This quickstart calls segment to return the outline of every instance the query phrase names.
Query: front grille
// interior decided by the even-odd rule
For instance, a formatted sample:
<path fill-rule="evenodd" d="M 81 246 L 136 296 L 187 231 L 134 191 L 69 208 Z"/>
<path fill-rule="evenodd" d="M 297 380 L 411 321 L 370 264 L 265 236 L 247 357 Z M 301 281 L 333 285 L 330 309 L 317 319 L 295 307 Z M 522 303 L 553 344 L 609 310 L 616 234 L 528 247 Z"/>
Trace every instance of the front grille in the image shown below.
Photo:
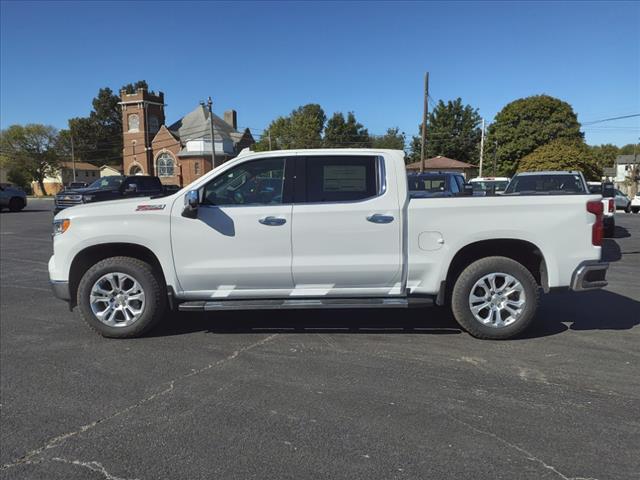
<path fill-rule="evenodd" d="M 65 208 L 74 206 L 82 203 L 81 197 L 79 198 L 75 198 L 71 196 L 63 195 L 58 195 L 55 199 L 55 203 L 57 208 Z"/>

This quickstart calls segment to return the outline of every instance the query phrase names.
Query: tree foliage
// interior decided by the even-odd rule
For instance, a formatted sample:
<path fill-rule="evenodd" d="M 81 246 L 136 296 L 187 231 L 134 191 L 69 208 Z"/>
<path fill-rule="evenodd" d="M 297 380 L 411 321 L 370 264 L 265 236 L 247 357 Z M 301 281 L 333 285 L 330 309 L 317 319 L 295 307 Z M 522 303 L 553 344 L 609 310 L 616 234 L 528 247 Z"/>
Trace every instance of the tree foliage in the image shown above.
<path fill-rule="evenodd" d="M 60 159 L 57 146 L 58 132 L 54 127 L 40 124 L 28 124 L 26 125 L 13 125 L 0 132 L 0 148 L 9 165 L 14 178 L 27 176 L 38 182 L 42 192 L 45 192 L 44 183 L 45 177 L 56 173 L 59 166 Z"/>
<path fill-rule="evenodd" d="M 267 128 L 264 132 L 259 142 L 255 143 L 254 150 L 261 151 L 283 149 L 310 148 L 319 148 L 322 144 L 322 134 L 326 120 L 326 116 L 320 105 L 316 104 L 307 104 L 292 111 L 290 115 L 276 118 Z"/>
<path fill-rule="evenodd" d="M 538 148 L 521 159 L 518 166 L 518 172 L 531 171 L 560 170 L 572 170 L 581 171 L 588 180 L 600 180 L 602 173 L 602 167 L 598 164 L 598 160 L 589 147 L 583 142 L 579 140 L 557 139 L 549 143 Z"/>
<path fill-rule="evenodd" d="M 385 134 L 381 136 L 376 136 L 372 137 L 372 147 L 382 149 L 387 149 L 404 150 L 405 148 L 406 137 L 404 132 L 400 132 L 399 127 L 391 127 L 393 128 L 388 128 Z"/>
<path fill-rule="evenodd" d="M 537 95 L 516 100 L 508 104 L 496 115 L 495 120 L 490 126 L 485 144 L 487 149 L 486 153 L 493 154 L 496 148 L 496 159 L 499 173 L 511 176 L 518 168 L 518 164 L 521 159 L 540 147 L 558 139 L 574 141 L 581 141 L 583 137 L 577 117 L 569 103 L 547 95 Z"/>
<path fill-rule="evenodd" d="M 63 132 L 60 138 L 60 148 L 64 155 L 70 157 L 71 153 L 71 139 L 73 138 L 75 159 L 85 161 L 98 165 L 105 164 L 113 164 L 117 165 L 122 163 L 123 132 L 122 125 L 122 114 L 119 104 L 120 98 L 118 92 L 114 93 L 109 87 L 100 88 L 92 103 L 92 109 L 88 117 L 77 117 L 69 120 L 69 129 Z M 142 80 L 125 85 L 120 89 L 132 94 L 139 88 L 148 88 L 147 81 Z"/>
<path fill-rule="evenodd" d="M 478 164 L 481 135 L 481 118 L 477 110 L 470 106 L 463 104 L 461 97 L 445 103 L 441 99 L 428 117 L 427 124 L 426 158 L 434 157 L 439 155 L 474 164 Z M 411 139 L 411 161 L 418 161 L 421 156 L 421 133 Z M 417 128 L 421 132 L 422 124 Z"/>
<path fill-rule="evenodd" d="M 590 149 L 598 164 L 601 168 L 614 167 L 616 158 L 619 154 L 620 150 L 617 146 L 610 144 L 602 144 L 604 145 L 591 146 Z"/>
<path fill-rule="evenodd" d="M 334 148 L 340 147 L 363 148 L 367 148 L 371 146 L 371 141 L 368 131 L 362 124 L 357 121 L 353 112 L 348 112 L 346 121 L 344 115 L 340 112 L 336 112 L 328 121 L 325 129 L 323 142 L 325 147 Z"/>

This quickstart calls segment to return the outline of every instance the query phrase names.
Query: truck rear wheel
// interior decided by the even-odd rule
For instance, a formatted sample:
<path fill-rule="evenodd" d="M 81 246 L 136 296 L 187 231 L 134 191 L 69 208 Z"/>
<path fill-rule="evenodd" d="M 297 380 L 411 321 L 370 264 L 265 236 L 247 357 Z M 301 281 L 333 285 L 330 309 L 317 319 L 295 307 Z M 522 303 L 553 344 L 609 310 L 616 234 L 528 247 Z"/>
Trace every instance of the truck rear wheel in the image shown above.
<path fill-rule="evenodd" d="M 507 257 L 494 256 L 477 260 L 465 268 L 456 281 L 452 294 L 452 311 L 459 324 L 474 337 L 486 339 L 507 339 L 518 335 L 530 325 L 536 312 L 539 296 L 539 288 L 530 271 L 521 264 Z"/>
<path fill-rule="evenodd" d="M 91 328 L 105 337 L 114 338 L 129 338 L 141 336 L 155 326 L 164 314 L 166 299 L 162 285 L 150 265 L 138 259 L 129 257 L 111 257 L 99 261 L 84 274 L 79 284 L 77 294 L 77 302 L 84 320 Z"/>

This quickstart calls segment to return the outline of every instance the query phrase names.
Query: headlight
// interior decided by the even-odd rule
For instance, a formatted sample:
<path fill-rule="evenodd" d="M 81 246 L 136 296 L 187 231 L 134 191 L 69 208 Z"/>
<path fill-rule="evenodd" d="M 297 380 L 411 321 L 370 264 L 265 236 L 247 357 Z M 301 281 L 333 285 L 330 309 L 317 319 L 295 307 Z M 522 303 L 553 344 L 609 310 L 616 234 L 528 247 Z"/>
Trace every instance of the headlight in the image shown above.
<path fill-rule="evenodd" d="M 59 219 L 53 221 L 53 236 L 57 235 L 62 234 L 69 228 L 70 224 L 70 220 L 68 219 Z"/>
<path fill-rule="evenodd" d="M 85 195 L 81 197 L 81 198 L 83 202 L 89 202 L 93 200 L 94 196 L 92 195 Z"/>

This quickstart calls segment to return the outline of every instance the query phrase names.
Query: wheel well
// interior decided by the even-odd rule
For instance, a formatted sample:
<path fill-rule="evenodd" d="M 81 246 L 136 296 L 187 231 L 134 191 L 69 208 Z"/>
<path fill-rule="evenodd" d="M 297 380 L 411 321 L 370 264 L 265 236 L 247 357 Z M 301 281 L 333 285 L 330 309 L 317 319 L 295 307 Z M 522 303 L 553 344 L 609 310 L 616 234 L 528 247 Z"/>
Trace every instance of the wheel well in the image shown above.
<path fill-rule="evenodd" d="M 496 256 L 511 258 L 526 267 L 531 273 L 537 282 L 544 290 L 548 292 L 548 283 L 546 263 L 540 249 L 533 244 L 524 240 L 508 239 L 495 239 L 476 242 L 464 247 L 456 253 L 450 264 L 447 274 L 445 285 L 446 290 L 444 293 L 448 301 L 455 281 L 465 268 L 475 261 L 485 257 Z"/>
<path fill-rule="evenodd" d="M 167 285 L 166 284 L 162 268 L 159 261 L 153 252 L 149 249 L 143 246 L 137 244 L 121 243 L 111 243 L 92 246 L 80 251 L 74 258 L 71 265 L 69 275 L 70 304 L 73 308 L 76 304 L 77 290 L 81 279 L 85 272 L 92 266 L 103 259 L 118 256 L 125 256 L 139 259 L 147 263 L 151 266 L 163 285 Z"/>

